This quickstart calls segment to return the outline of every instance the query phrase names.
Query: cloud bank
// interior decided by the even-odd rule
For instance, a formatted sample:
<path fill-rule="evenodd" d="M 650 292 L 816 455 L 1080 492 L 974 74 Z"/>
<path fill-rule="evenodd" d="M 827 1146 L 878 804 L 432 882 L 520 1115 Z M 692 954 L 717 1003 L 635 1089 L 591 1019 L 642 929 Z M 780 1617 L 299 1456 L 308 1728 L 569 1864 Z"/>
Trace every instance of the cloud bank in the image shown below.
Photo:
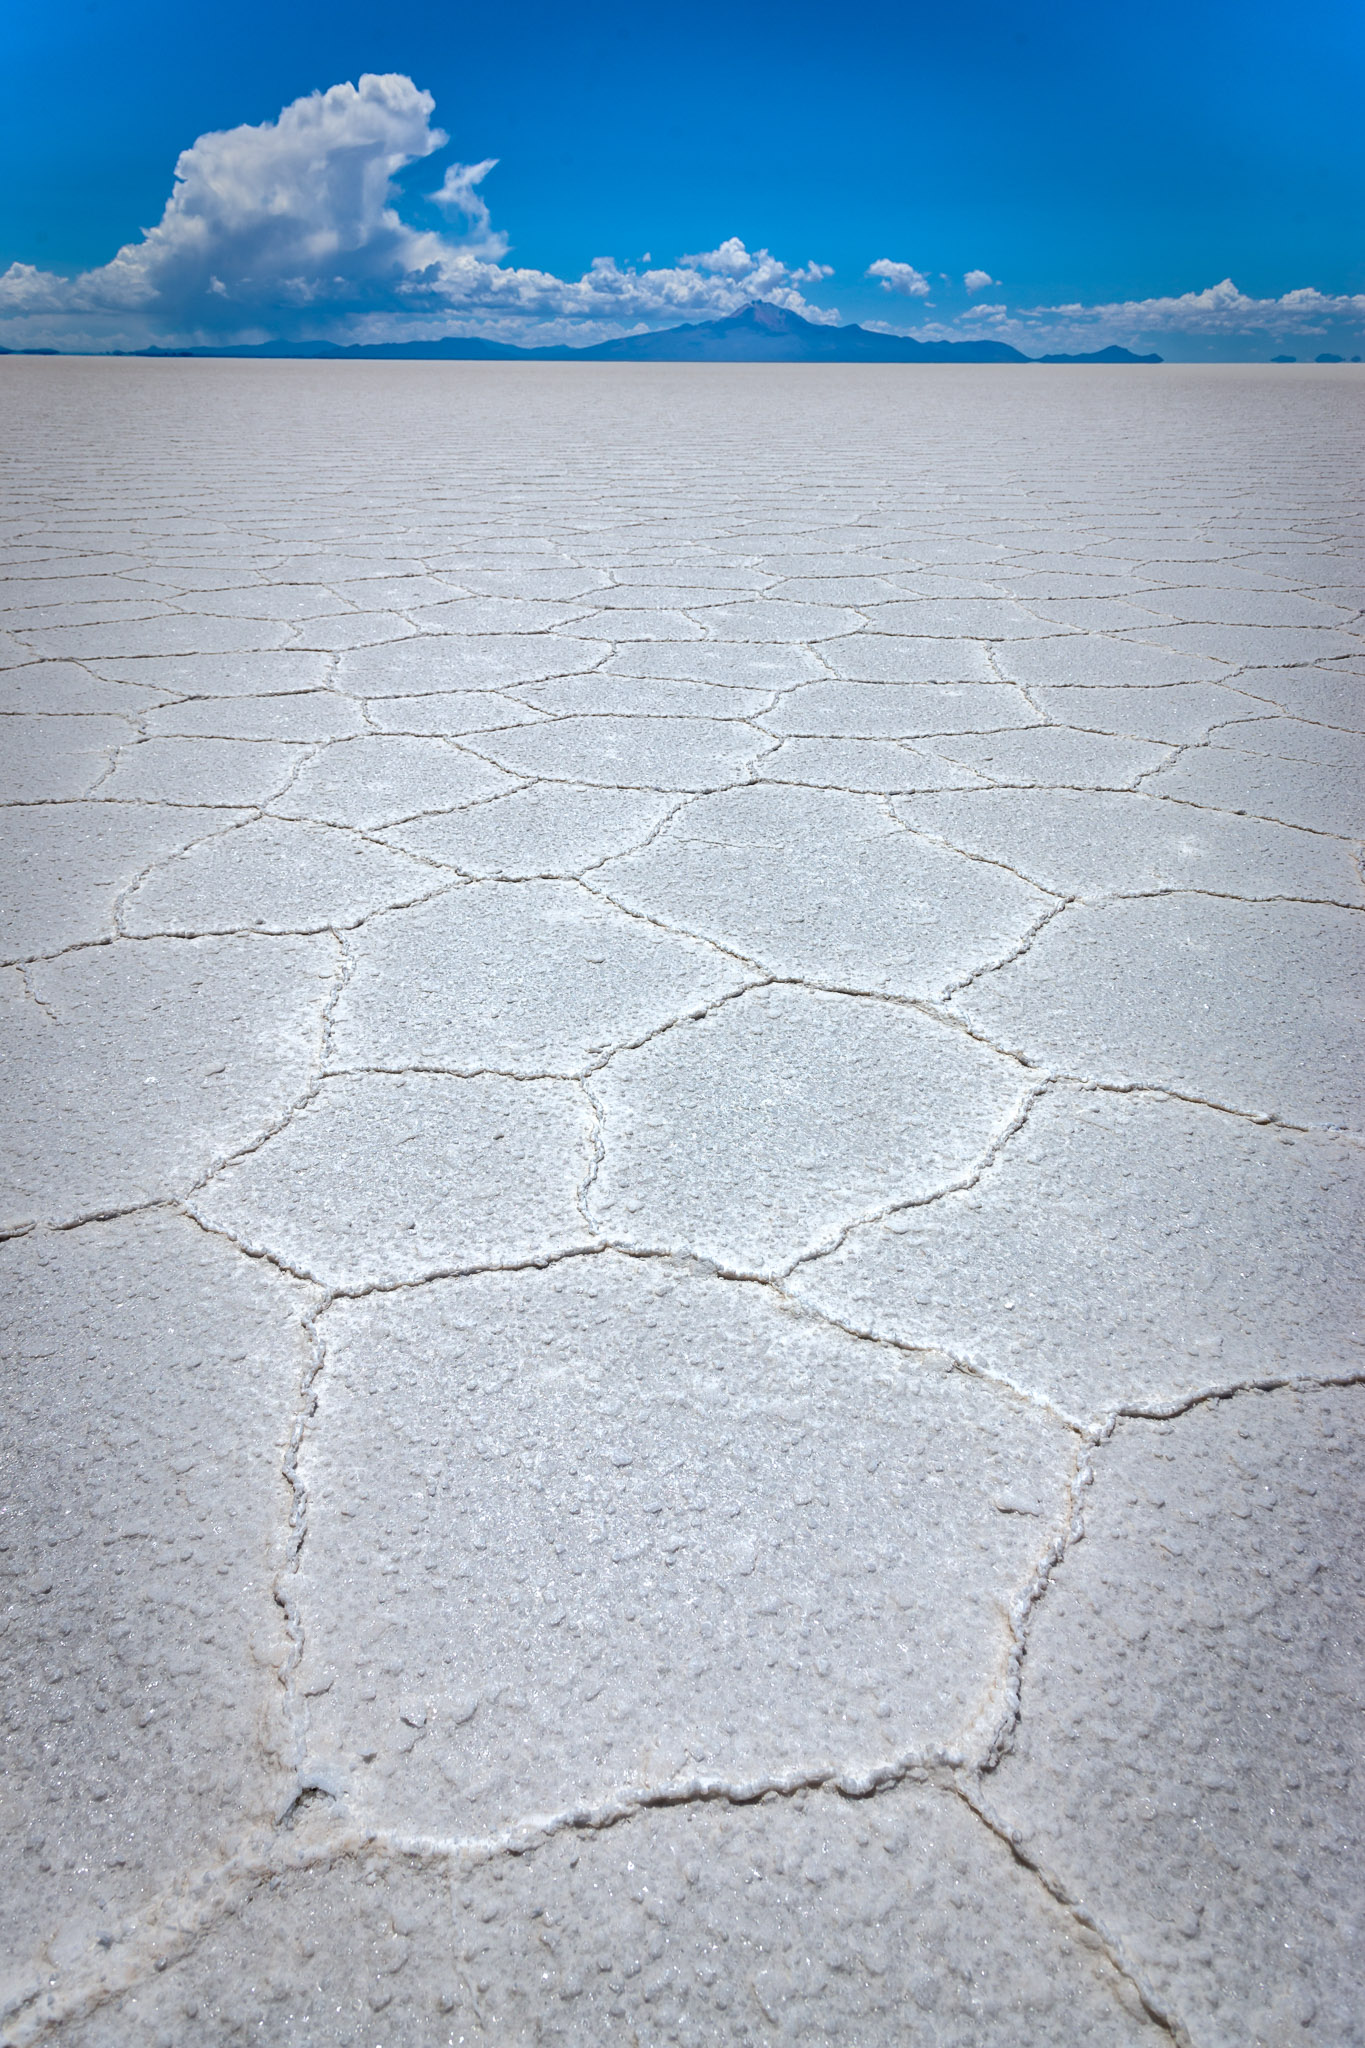
<path fill-rule="evenodd" d="M 763 296 L 817 321 L 837 320 L 837 313 L 808 304 L 800 288 L 832 274 L 819 263 L 792 269 L 765 249 L 751 254 L 737 237 L 671 267 L 634 270 L 600 256 L 577 281 L 506 264 L 507 238 L 494 230 L 480 186 L 495 162 L 450 166 L 430 199 L 448 216 L 452 233 L 414 228 L 398 212 L 394 181 L 400 171 L 445 147 L 448 137 L 432 123 L 434 101 L 405 76 L 368 74 L 292 102 L 275 121 L 201 136 L 177 161 L 173 190 L 159 222 L 105 265 L 70 278 L 16 263 L 0 276 L 0 337 L 11 345 L 141 345 L 150 340 L 187 344 L 296 335 L 374 341 L 457 329 L 515 339 L 580 338 L 721 315 Z"/>
<path fill-rule="evenodd" d="M 197 345 L 282 338 L 384 341 L 467 334 L 527 343 L 589 340 L 730 314 L 754 299 L 769 300 L 820 323 L 836 323 L 841 314 L 806 297 L 834 274 L 815 260 L 796 266 L 734 237 L 665 266 L 624 267 L 602 255 L 576 280 L 510 262 L 508 237 L 494 226 L 483 187 L 497 160 L 450 164 L 421 197 L 438 227 L 418 227 L 403 216 L 399 176 L 449 146 L 430 96 L 405 75 L 368 75 L 294 101 L 275 120 L 202 135 L 177 161 L 172 191 L 159 221 L 105 264 L 70 277 L 16 262 L 0 276 L 0 344 L 83 348 Z M 1313 352 L 1326 346 L 1357 354 L 1365 341 L 1365 295 L 1335 296 L 1304 287 L 1272 300 L 1246 297 L 1229 279 L 1200 292 L 1113 303 L 1018 307 L 976 296 L 999 283 L 979 268 L 961 279 L 968 303 L 925 324 L 897 329 L 923 340 L 1002 339 L 1032 353 L 1121 345 L 1177 353 Z M 879 256 L 865 271 L 882 292 L 933 309 L 929 277 L 910 261 Z"/>
<path fill-rule="evenodd" d="M 1307 286 L 1276 297 L 1256 298 L 1243 294 L 1230 278 L 1198 292 L 1089 305 L 1076 302 L 1014 309 L 1000 302 L 976 303 L 955 322 L 914 329 L 918 339 L 960 339 L 967 333 L 1006 341 L 1028 353 L 1091 350 L 1115 344 L 1145 351 L 1175 340 L 1194 355 L 1227 355 L 1225 344 L 1239 342 L 1263 350 L 1273 345 L 1298 343 L 1300 354 L 1334 343 L 1359 354 L 1365 335 L 1365 294 L 1326 294 Z"/>

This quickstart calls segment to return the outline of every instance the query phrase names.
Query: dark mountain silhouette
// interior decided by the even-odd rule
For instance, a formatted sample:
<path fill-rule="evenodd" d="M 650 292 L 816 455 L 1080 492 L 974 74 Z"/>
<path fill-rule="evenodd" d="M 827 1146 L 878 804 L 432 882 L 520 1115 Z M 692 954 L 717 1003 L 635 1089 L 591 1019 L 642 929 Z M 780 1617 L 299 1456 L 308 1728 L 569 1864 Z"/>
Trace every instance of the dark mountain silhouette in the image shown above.
<path fill-rule="evenodd" d="M 447 337 L 430 341 L 357 345 L 341 345 L 325 341 L 271 341 L 257 344 L 172 348 L 154 346 L 139 350 L 105 352 L 113 355 L 161 358 L 344 360 L 525 360 L 529 357 L 572 356 L 579 351 L 531 351 L 517 346 L 464 337 Z"/>
<path fill-rule="evenodd" d="M 1046 364 L 1160 364 L 1164 359 L 1157 354 L 1137 355 L 1115 344 L 1098 351 L 1079 354 L 1046 354 L 1036 360 Z"/>
<path fill-rule="evenodd" d="M 833 326 L 814 323 L 782 307 L 759 301 L 721 319 L 601 343 L 572 354 L 601 361 L 922 362 L 1014 363 L 1028 360 L 1019 350 L 1001 342 L 927 343 L 869 330 L 857 325 Z"/>
<path fill-rule="evenodd" d="M 602 361 L 619 362 L 950 363 L 1158 363 L 1158 355 L 1140 357 L 1115 346 L 1088 355 L 1029 357 L 1010 345 L 990 340 L 925 343 L 852 325 L 822 325 L 769 302 L 755 300 L 735 314 L 714 320 L 620 338 L 584 347 L 562 346 L 534 348 L 461 337 L 429 341 L 344 346 L 325 342 L 271 342 L 255 345 L 110 352 L 154 356 L 172 356 L 330 360 Z"/>

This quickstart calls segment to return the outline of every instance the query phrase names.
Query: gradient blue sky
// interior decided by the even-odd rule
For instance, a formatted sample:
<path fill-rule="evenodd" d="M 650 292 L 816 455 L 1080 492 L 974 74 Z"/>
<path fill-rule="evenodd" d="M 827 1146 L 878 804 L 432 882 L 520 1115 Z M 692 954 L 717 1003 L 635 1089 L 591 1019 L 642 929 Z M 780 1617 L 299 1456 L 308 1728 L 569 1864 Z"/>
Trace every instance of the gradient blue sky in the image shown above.
<path fill-rule="evenodd" d="M 1365 220 L 1365 11 L 1357 0 L 1175 4 L 936 7 L 733 4 L 598 5 L 582 11 L 526 0 L 479 8 L 405 0 L 188 9 L 162 0 L 49 0 L 43 9 L 9 3 L 8 59 L 0 69 L 0 262 L 68 275 L 102 265 L 160 218 L 178 154 L 205 132 L 274 121 L 288 102 L 368 72 L 404 74 L 431 95 L 450 145 L 398 174 L 399 210 L 411 227 L 452 234 L 451 220 L 425 201 L 450 161 L 500 160 L 479 187 L 512 266 L 575 281 L 598 256 L 648 270 L 737 238 L 793 270 L 814 258 L 834 275 L 792 287 L 812 306 L 917 332 L 1019 332 L 1021 318 L 1049 341 L 1078 316 L 1029 310 L 1168 302 L 1232 279 L 1247 303 L 1310 287 L 1327 298 L 1297 322 L 1319 347 L 1342 346 L 1365 324 Z M 1296 347 L 1291 315 L 1243 314 L 1226 299 L 1182 337 L 1180 308 L 1105 315 L 1102 329 L 1166 335 L 1165 354 L 1267 354 Z M 543 297 L 512 318 L 463 305 L 444 330 L 569 336 L 706 315 L 626 306 L 616 322 Z M 0 337 L 110 338 L 118 322 L 61 304 L 55 281 L 45 303 L 0 304 Z M 310 315 L 314 331 L 378 334 L 382 307 L 369 286 L 365 300 Z M 865 272 L 878 258 L 915 267 L 930 288 L 890 292 Z M 192 307 L 173 308 L 161 295 L 146 331 L 205 331 Z M 961 280 L 972 269 L 1000 282 L 968 293 Z M 259 302 L 241 332 L 272 324 Z"/>

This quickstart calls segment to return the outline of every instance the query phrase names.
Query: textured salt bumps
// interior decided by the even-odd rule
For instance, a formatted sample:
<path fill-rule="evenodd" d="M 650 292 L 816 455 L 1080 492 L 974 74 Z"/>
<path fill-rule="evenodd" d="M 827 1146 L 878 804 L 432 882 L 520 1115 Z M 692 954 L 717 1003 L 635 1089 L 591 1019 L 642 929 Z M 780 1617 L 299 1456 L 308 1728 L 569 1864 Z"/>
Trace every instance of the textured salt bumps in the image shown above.
<path fill-rule="evenodd" d="M 4 1065 L 0 1533 L 7 1699 L 0 2030 L 8 2048 L 179 2044 L 823 2041 L 843 2048 L 1348 2047 L 1361 2036 L 1361 1177 L 1362 739 L 1358 409 L 1347 373 L 681 369 L 10 361 L 0 577 L 0 1053 Z"/>

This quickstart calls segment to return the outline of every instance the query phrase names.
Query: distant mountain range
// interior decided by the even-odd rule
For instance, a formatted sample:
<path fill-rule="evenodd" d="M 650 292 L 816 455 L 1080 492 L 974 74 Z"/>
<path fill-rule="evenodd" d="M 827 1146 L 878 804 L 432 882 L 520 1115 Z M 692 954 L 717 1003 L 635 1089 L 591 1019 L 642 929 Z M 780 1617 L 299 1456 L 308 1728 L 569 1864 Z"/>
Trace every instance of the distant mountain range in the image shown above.
<path fill-rule="evenodd" d="M 839 326 L 819 325 L 773 303 L 757 301 L 724 318 L 621 338 L 584 347 L 562 346 L 535 348 L 461 337 L 419 342 L 342 345 L 325 342 L 268 342 L 255 345 L 107 352 L 150 357 L 189 357 L 333 360 L 584 361 L 619 362 L 930 363 L 991 364 L 1018 363 L 1157 364 L 1163 360 L 1156 354 L 1140 356 L 1116 346 L 1087 354 L 1053 354 L 1034 359 L 1005 343 L 987 340 L 951 343 L 922 343 L 906 337 L 876 332 L 855 324 Z"/>

